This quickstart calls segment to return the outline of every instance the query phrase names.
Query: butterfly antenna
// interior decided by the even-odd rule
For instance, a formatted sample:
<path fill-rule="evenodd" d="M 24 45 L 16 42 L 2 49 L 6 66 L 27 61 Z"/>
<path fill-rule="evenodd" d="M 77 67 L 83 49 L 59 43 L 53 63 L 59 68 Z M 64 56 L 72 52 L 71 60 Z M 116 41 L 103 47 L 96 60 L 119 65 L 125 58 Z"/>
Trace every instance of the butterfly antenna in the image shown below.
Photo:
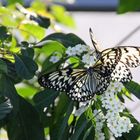
<path fill-rule="evenodd" d="M 99 46 L 94 36 L 93 35 L 92 29 L 90 27 L 89 29 L 90 37 L 93 45 L 96 51 L 97 52 L 101 52 L 99 50 Z"/>

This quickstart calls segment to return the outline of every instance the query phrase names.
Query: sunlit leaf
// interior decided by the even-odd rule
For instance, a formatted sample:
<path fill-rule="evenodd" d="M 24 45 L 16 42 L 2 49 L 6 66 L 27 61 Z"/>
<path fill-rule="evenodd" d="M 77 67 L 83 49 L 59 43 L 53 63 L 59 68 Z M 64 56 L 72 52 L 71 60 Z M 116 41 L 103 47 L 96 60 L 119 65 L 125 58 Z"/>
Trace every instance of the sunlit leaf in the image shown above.
<path fill-rule="evenodd" d="M 54 53 L 58 52 L 62 54 L 63 52 L 64 54 L 65 48 L 61 43 L 60 43 L 56 41 L 47 41 L 42 47 L 40 50 L 40 53 L 44 53 L 48 56 L 52 54 L 53 53 Z"/>
<path fill-rule="evenodd" d="M 23 0 L 8 0 L 8 4 L 12 4 L 19 3 L 23 4 Z"/>
<path fill-rule="evenodd" d="M 62 24 L 66 25 L 67 26 L 74 27 L 75 25 L 74 21 L 70 14 L 67 12 L 66 11 L 64 7 L 59 5 L 52 5 L 51 8 L 51 12 L 57 21 L 61 23 Z"/>
<path fill-rule="evenodd" d="M 16 88 L 19 95 L 25 98 L 30 98 L 34 96 L 37 91 L 37 90 L 33 85 L 25 84 L 22 83 L 22 84 L 17 85 Z"/>
<path fill-rule="evenodd" d="M 42 39 L 45 35 L 45 29 L 37 25 L 33 24 L 25 23 L 27 24 L 22 24 L 19 28 L 21 31 L 24 37 L 28 39 L 31 35 L 33 37 L 37 40 L 38 40 Z"/>
<path fill-rule="evenodd" d="M 135 95 L 136 97 L 140 99 L 140 85 L 137 83 L 133 81 L 130 82 L 125 84 L 126 89 L 131 93 Z"/>

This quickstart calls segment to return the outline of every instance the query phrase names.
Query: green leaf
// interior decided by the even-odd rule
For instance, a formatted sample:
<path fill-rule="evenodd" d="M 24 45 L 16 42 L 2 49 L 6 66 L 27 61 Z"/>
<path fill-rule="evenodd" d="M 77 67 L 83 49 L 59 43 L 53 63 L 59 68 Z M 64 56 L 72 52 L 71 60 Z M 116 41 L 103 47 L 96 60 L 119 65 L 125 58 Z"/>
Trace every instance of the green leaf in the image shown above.
<path fill-rule="evenodd" d="M 127 110 L 124 112 L 122 112 L 122 115 L 128 117 L 134 125 L 132 129 L 131 129 L 129 133 L 124 133 L 122 137 L 120 137 L 126 140 L 132 140 L 132 139 L 136 140 L 140 140 L 140 123 L 135 119 L 133 115 L 131 115 Z M 117 140 L 119 140 L 118 138 Z"/>
<path fill-rule="evenodd" d="M 28 48 L 26 49 L 21 49 L 21 53 L 23 56 L 30 57 L 32 60 L 34 56 L 34 50 L 32 48 Z"/>
<path fill-rule="evenodd" d="M 133 81 L 130 82 L 125 84 L 124 85 L 129 92 L 133 94 L 138 98 L 140 99 L 140 85 L 137 83 Z"/>
<path fill-rule="evenodd" d="M 78 120 L 75 128 L 75 133 L 71 136 L 71 140 L 78 140 L 79 136 L 81 135 L 88 123 L 88 120 L 86 119 L 84 114 L 82 114 Z"/>
<path fill-rule="evenodd" d="M 26 79 L 30 79 L 34 77 L 32 76 L 34 76 L 36 71 L 38 68 L 37 64 L 29 57 L 18 55 L 14 55 L 15 59 L 15 68 L 17 73 L 20 77 Z"/>
<path fill-rule="evenodd" d="M 5 62 L 7 67 L 7 71 L 6 75 L 14 81 L 14 83 L 17 83 L 21 81 L 21 78 L 19 78 L 16 72 L 15 68 L 15 64 L 6 59 L 2 58 L 2 62 L 3 60 Z"/>
<path fill-rule="evenodd" d="M 26 84 L 21 83 L 21 84 L 16 85 L 16 89 L 19 94 L 20 95 L 25 98 L 32 98 L 38 90 L 32 85 Z"/>
<path fill-rule="evenodd" d="M 19 3 L 23 4 L 23 0 L 8 0 L 8 4 L 12 4 Z"/>
<path fill-rule="evenodd" d="M 91 136 L 93 140 L 94 138 L 95 130 L 93 125 L 87 129 L 85 134 L 84 135 L 83 140 L 89 140 L 89 136 L 91 140 Z"/>
<path fill-rule="evenodd" d="M 119 0 L 119 2 L 118 13 L 121 14 L 129 11 L 133 11 L 140 10 L 140 1 L 138 0 Z"/>
<path fill-rule="evenodd" d="M 48 56 L 56 52 L 59 52 L 60 54 L 64 53 L 65 49 L 65 47 L 60 43 L 56 41 L 47 41 L 40 50 L 40 53 L 44 53 Z"/>
<path fill-rule="evenodd" d="M 20 27 L 19 28 L 22 34 L 25 38 L 26 39 L 30 39 L 32 35 L 33 38 L 34 37 L 35 40 L 39 40 L 43 38 L 45 35 L 45 29 L 37 25 L 33 24 L 27 24 L 29 23 L 20 25 Z"/>
<path fill-rule="evenodd" d="M 46 44 L 47 41 L 50 40 L 57 41 L 64 45 L 66 48 L 70 46 L 74 46 L 78 44 L 86 44 L 84 41 L 74 34 L 72 33 L 67 34 L 61 33 L 54 33 L 50 35 L 49 35 L 44 38 L 38 43 L 34 46 L 42 47 L 45 43 Z"/>
<path fill-rule="evenodd" d="M 9 98 L 11 103 L 13 107 L 15 112 L 18 110 L 18 96 L 16 90 L 14 86 L 14 82 L 13 84 L 14 80 L 13 82 L 9 77 L 4 74 L 1 74 L 0 77 L 0 95 L 4 96 Z"/>
<path fill-rule="evenodd" d="M 7 130 L 8 136 L 10 140 L 45 140 L 44 135 L 44 131 L 40 122 L 39 116 L 34 107 L 25 100 L 19 96 L 19 109 L 17 113 L 17 114 L 10 118 L 7 125 Z"/>
<path fill-rule="evenodd" d="M 63 58 L 59 60 L 59 61 L 54 64 L 55 63 L 50 62 L 50 57 L 48 57 L 44 62 L 42 65 L 42 71 L 41 69 L 42 73 L 40 74 L 43 74 L 51 72 L 58 70 L 58 69 L 62 63 L 63 63 L 67 60 L 65 59 L 63 59 Z"/>
<path fill-rule="evenodd" d="M 8 41 L 9 43 L 12 39 L 12 37 L 10 33 L 8 33 L 7 28 L 4 26 L 0 26 L 0 33 L 1 31 L 0 35 L 0 39 L 3 43 L 3 41 Z"/>
<path fill-rule="evenodd" d="M 50 104 L 52 104 L 58 95 L 59 93 L 60 92 L 49 89 L 45 89 L 45 90 L 38 93 L 33 97 L 33 101 L 35 102 L 35 107 L 36 105 L 37 109 L 43 111 L 43 110 L 45 107 L 49 107 Z"/>
<path fill-rule="evenodd" d="M 70 100 L 66 95 L 62 93 L 62 95 L 61 93 L 58 99 L 58 102 L 56 106 L 52 108 L 53 113 L 52 116 L 53 114 L 52 119 L 52 123 L 49 124 L 50 132 L 50 139 L 58 139 L 58 133 L 60 130 L 61 124 L 62 126 L 62 122 L 64 118 L 64 117 L 66 114 L 70 101 Z M 64 133 L 66 133 L 66 135 L 68 134 L 67 129 L 69 128 L 67 127 Z M 65 135 L 63 139 L 66 140 L 67 140 L 67 138 Z M 53 115 L 54 114 L 56 115 Z M 52 124 L 54 125 L 51 125 Z"/>
<path fill-rule="evenodd" d="M 123 134 L 123 140 L 125 137 L 125 140 L 140 140 L 140 124 L 138 124 L 134 125 L 134 126 L 130 132 L 128 133 Z"/>
<path fill-rule="evenodd" d="M 0 60 L 0 73 L 6 73 L 7 75 L 8 71 L 7 66 L 5 62 L 1 59 Z"/>
<path fill-rule="evenodd" d="M 51 11 L 50 11 L 57 21 L 61 23 L 62 24 L 66 25 L 67 26 L 74 27 L 75 25 L 74 21 L 71 15 L 69 13 L 68 15 L 68 11 L 67 13 L 65 9 L 63 6 L 57 5 L 53 5 L 50 7 Z"/>
<path fill-rule="evenodd" d="M 5 116 L 6 118 L 6 115 L 10 113 L 13 107 L 12 106 L 9 99 L 6 99 L 2 96 L 0 96 L 0 120 L 4 118 Z"/>
<path fill-rule="evenodd" d="M 68 107 L 66 114 L 64 117 L 63 122 L 62 120 L 61 124 L 58 134 L 58 140 L 62 140 L 64 136 L 65 129 L 66 129 L 68 125 L 68 121 L 71 114 L 73 110 L 73 102 L 71 102 Z"/>

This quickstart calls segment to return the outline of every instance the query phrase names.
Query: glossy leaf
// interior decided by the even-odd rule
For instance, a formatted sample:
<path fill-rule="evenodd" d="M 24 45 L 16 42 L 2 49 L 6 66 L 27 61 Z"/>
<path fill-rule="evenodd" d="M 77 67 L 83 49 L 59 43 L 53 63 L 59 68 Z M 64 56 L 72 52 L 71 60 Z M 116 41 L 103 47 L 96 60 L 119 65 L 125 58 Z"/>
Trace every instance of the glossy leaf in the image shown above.
<path fill-rule="evenodd" d="M 84 135 L 83 140 L 88 140 L 92 138 L 94 140 L 94 138 L 95 130 L 93 125 L 90 126 L 92 127 L 89 127 L 86 131 Z"/>
<path fill-rule="evenodd" d="M 38 114 L 33 106 L 26 101 L 22 98 L 20 96 L 18 97 L 19 109 L 16 115 L 17 116 L 11 117 L 7 125 L 7 128 L 8 136 L 10 140 L 41 140 L 45 140 L 44 135 L 43 129 L 40 122 Z"/>
<path fill-rule="evenodd" d="M 1 96 L 0 99 L 0 120 L 4 118 L 5 116 L 6 118 L 6 115 L 10 113 L 13 107 L 12 106 L 9 99 L 5 99 L 5 98 Z"/>
<path fill-rule="evenodd" d="M 36 63 L 29 57 L 18 55 L 14 55 L 15 59 L 15 68 L 17 73 L 20 77 L 26 79 L 30 79 L 34 77 L 32 76 L 34 76 L 36 71 L 38 68 Z"/>
<path fill-rule="evenodd" d="M 14 86 L 14 81 L 12 81 L 9 77 L 4 74 L 1 74 L 0 79 L 0 95 L 4 96 L 9 98 L 11 103 L 13 107 L 15 112 L 16 112 L 17 109 L 18 111 L 18 96 L 16 92 L 16 90 Z"/>
<path fill-rule="evenodd" d="M 67 97 L 64 93 L 60 94 L 59 99 L 57 104 L 53 109 L 52 107 L 53 111 L 53 114 L 56 114 L 52 116 L 52 122 L 54 122 L 54 123 L 53 125 L 49 124 L 50 132 L 50 139 L 58 139 L 58 133 L 60 130 L 61 124 L 62 126 L 62 122 L 64 118 L 64 117 L 66 114 L 70 101 L 68 97 Z M 68 135 L 67 129 L 69 128 L 67 126 L 66 129 L 64 133 L 63 132 L 64 140 L 67 140 L 67 137 L 65 137 L 65 134 Z"/>
<path fill-rule="evenodd" d="M 58 96 L 59 92 L 57 91 L 46 89 L 45 90 L 38 93 L 34 96 L 33 100 L 35 103 L 35 107 L 36 105 L 37 109 L 42 110 L 46 107 L 50 107 L 48 106 L 53 103 L 57 96 Z"/>
<path fill-rule="evenodd" d="M 34 50 L 32 48 L 28 48 L 26 49 L 21 49 L 21 53 L 23 56 L 30 57 L 32 60 L 34 56 Z"/>
<path fill-rule="evenodd" d="M 85 42 L 77 36 L 75 34 L 71 33 L 67 34 L 61 33 L 56 33 L 49 35 L 44 38 L 38 43 L 37 42 L 36 46 L 41 47 L 45 44 L 47 44 L 45 43 L 49 40 L 57 41 L 63 44 L 66 48 L 70 46 L 74 46 L 78 44 L 85 44 Z"/>
<path fill-rule="evenodd" d="M 73 110 L 73 102 L 71 102 L 68 107 L 67 110 L 66 115 L 64 117 L 63 122 L 62 120 L 61 124 L 58 134 L 58 140 L 62 140 L 64 136 L 65 129 L 67 128 L 68 124 L 68 120 Z"/>
<path fill-rule="evenodd" d="M 137 83 L 133 81 L 130 82 L 126 84 L 125 85 L 126 89 L 131 93 L 135 95 L 136 97 L 140 99 L 140 85 Z"/>
<path fill-rule="evenodd" d="M 1 59 L 0 60 L 0 73 L 6 73 L 7 75 L 8 71 L 7 66 L 5 62 Z"/>
<path fill-rule="evenodd" d="M 60 52 L 58 53 L 63 54 L 65 50 L 65 47 L 60 43 L 56 41 L 47 41 L 42 47 L 40 50 L 40 53 L 44 53 L 48 56 L 52 54 L 55 54 L 56 52 Z"/>
<path fill-rule="evenodd" d="M 7 67 L 7 71 L 6 75 L 14 81 L 14 83 L 17 83 L 21 81 L 21 77 L 20 79 L 16 72 L 15 68 L 15 64 L 6 59 L 2 58 L 2 61 L 4 61 Z"/>
<path fill-rule="evenodd" d="M 71 140 L 78 140 L 79 137 L 82 133 L 88 123 L 88 120 L 86 119 L 84 114 L 82 114 L 78 120 L 75 128 L 75 133 L 71 136 Z"/>
<path fill-rule="evenodd" d="M 32 98 L 38 90 L 37 91 L 37 87 L 36 89 L 33 84 L 29 84 L 31 85 L 27 84 L 21 83 L 17 85 L 16 88 L 17 91 L 19 95 L 25 98 Z"/>

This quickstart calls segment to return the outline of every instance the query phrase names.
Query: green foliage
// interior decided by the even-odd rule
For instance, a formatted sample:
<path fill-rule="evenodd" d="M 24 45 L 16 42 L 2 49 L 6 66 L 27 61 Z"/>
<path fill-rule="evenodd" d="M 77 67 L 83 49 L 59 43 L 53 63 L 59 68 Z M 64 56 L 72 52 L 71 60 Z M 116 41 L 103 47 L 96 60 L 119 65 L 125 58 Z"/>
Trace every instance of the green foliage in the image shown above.
<path fill-rule="evenodd" d="M 10 113 L 12 109 L 12 107 L 9 99 L 7 99 L 2 96 L 0 96 L 0 120 L 6 117 L 6 115 Z"/>
<path fill-rule="evenodd" d="M 140 99 L 140 85 L 137 83 L 133 81 L 130 82 L 126 84 L 125 85 L 125 86 L 129 92 L 134 94 L 136 97 Z"/>
<path fill-rule="evenodd" d="M 131 11 L 135 11 L 140 10 L 140 1 L 138 0 L 119 0 L 119 2 L 118 13 L 122 14 L 123 13 Z"/>
<path fill-rule="evenodd" d="M 71 32 L 67 34 L 58 32 L 48 35 L 45 31 L 50 29 L 56 31 L 55 24 L 59 23 L 71 27 L 75 26 L 72 17 L 67 13 L 63 7 L 54 5 L 50 8 L 50 12 L 46 11 L 46 6 L 38 1 L 33 2 L 30 7 L 26 9 L 21 5 L 16 3 L 17 0 L 12 0 L 7 7 L 0 6 L 0 127 L 4 127 L 7 132 L 9 140 L 45 140 L 46 137 L 50 137 L 50 140 L 83 140 L 91 140 L 95 139 L 95 131 L 96 123 L 93 112 L 94 108 L 102 109 L 101 104 L 98 100 L 91 106 L 80 116 L 74 116 L 73 109 L 78 107 L 80 105 L 72 101 L 63 93 L 48 89 L 42 89 L 39 85 L 37 80 L 40 75 L 40 71 L 44 73 L 48 73 L 56 70 L 64 65 L 68 59 L 70 63 L 69 67 L 82 67 L 79 57 L 67 57 L 65 51 L 70 46 L 72 47 L 78 44 L 87 44 L 80 38 Z M 125 85 L 127 89 L 123 89 L 128 92 L 127 97 L 131 92 L 140 99 L 139 93 L 140 89 L 138 83 L 132 82 Z M 136 125 L 129 135 L 131 139 L 133 135 L 137 140 L 140 131 L 139 123 L 135 120 L 133 116 L 129 116 Z M 54 63 L 50 61 L 51 57 L 56 55 L 61 58 L 58 62 Z M 110 135 L 108 128 L 104 125 L 104 131 L 106 139 L 109 139 Z M 128 137 L 125 133 L 122 138 L 128 139 Z M 128 116 L 130 114 L 127 110 L 124 115 Z M 118 97 L 122 98 L 123 91 Z M 22 3 L 22 1 L 18 1 L 18 2 Z"/>

